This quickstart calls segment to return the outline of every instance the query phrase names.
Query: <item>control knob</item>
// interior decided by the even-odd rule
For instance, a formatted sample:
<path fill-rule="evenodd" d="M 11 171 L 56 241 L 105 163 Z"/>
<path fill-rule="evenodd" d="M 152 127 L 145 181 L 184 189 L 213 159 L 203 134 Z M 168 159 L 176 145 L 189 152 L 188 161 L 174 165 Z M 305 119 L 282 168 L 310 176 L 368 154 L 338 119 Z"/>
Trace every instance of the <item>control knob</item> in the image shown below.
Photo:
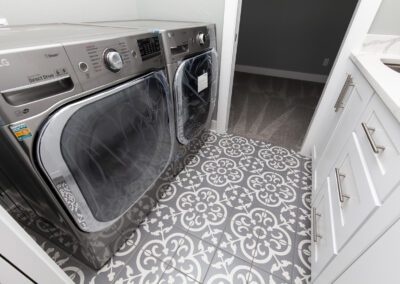
<path fill-rule="evenodd" d="M 121 70 L 123 66 L 123 62 L 122 57 L 119 52 L 113 49 L 106 49 L 104 52 L 104 61 L 108 69 L 114 72 L 117 72 Z"/>
<path fill-rule="evenodd" d="M 197 39 L 200 45 L 204 45 L 207 42 L 208 38 L 208 34 L 201 32 L 197 35 Z"/>

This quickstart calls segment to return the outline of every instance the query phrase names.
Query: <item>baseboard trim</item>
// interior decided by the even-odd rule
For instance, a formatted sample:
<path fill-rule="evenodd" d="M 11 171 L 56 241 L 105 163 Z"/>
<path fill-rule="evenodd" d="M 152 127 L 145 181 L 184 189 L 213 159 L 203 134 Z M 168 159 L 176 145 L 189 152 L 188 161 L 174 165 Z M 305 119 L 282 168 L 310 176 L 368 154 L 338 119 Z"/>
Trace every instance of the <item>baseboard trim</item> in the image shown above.
<path fill-rule="evenodd" d="M 215 120 L 211 120 L 211 124 L 210 129 L 213 131 L 217 131 L 217 121 Z"/>
<path fill-rule="evenodd" d="M 328 76 L 324 75 L 308 73 L 299 72 L 283 70 L 268 68 L 254 66 L 242 65 L 237 64 L 235 67 L 235 71 L 254 74 L 286 78 L 299 80 L 316 82 L 321 83 L 326 83 Z"/>

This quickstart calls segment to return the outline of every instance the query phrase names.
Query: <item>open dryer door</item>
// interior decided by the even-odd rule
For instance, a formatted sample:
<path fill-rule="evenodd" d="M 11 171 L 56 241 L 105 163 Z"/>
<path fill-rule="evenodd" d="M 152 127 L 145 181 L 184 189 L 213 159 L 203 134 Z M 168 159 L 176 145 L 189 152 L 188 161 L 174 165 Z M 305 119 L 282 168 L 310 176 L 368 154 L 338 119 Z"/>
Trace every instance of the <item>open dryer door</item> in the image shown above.
<path fill-rule="evenodd" d="M 192 57 L 181 62 L 175 76 L 174 85 L 176 108 L 176 115 L 177 137 L 179 142 L 183 144 L 187 144 L 203 130 L 209 128 L 214 109 L 217 91 L 218 73 L 218 61 L 216 52 L 214 49 L 193 57 Z"/>
<path fill-rule="evenodd" d="M 173 155 L 174 134 L 172 101 L 169 94 L 166 78 L 163 72 L 156 72 L 63 107 L 49 118 L 39 137 L 37 155 L 41 167 L 50 179 L 59 195 L 80 228 L 85 231 L 92 232 L 101 230 L 112 224 L 128 210 L 151 187 L 168 166 Z"/>

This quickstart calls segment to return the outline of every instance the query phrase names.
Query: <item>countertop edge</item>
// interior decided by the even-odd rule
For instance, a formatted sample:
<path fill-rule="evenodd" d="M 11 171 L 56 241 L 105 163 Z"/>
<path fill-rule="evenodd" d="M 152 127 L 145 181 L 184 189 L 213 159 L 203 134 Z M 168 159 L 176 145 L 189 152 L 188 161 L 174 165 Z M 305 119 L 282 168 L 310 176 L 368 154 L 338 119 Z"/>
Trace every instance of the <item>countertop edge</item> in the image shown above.
<path fill-rule="evenodd" d="M 387 67 L 380 63 L 381 58 L 388 57 L 388 54 L 362 53 L 352 53 L 350 57 L 351 60 L 357 67 L 367 80 L 374 90 L 375 92 L 381 99 L 397 120 L 400 122 L 400 74 L 396 74 L 395 71 L 392 71 Z M 393 82 L 393 76 L 399 76 L 398 80 L 398 84 Z M 388 79 L 388 74 L 390 75 Z M 388 70 L 384 69 L 388 68 Z"/>

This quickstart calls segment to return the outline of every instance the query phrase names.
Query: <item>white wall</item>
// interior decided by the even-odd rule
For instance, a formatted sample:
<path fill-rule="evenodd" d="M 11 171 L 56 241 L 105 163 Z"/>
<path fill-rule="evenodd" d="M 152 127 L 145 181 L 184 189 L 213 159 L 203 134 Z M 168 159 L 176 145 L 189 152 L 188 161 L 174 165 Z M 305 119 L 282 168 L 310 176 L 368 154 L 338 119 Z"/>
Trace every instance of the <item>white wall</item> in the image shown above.
<path fill-rule="evenodd" d="M 10 25 L 49 23 L 72 22 L 80 22 L 104 20 L 120 20 L 136 18 L 137 13 L 136 4 L 136 0 L 51 0 L 0 0 L 0 18 L 7 18 Z"/>
<path fill-rule="evenodd" d="M 9 25 L 50 23 L 71 22 L 80 22 L 110 20 L 126 20 L 139 18 L 144 19 L 176 20 L 187 21 L 197 21 L 212 22 L 217 23 L 218 50 L 221 50 L 222 29 L 223 25 L 224 6 L 225 0 L 112 0 L 114 1 L 106 0 L 0 0 L 0 18 L 7 18 Z"/>
<path fill-rule="evenodd" d="M 195 21 L 216 23 L 217 29 L 217 36 L 218 50 L 221 51 L 221 45 L 224 11 L 224 6 L 225 0 L 136 0 L 137 4 L 138 18 L 143 19 L 177 20 L 180 21 Z"/>
<path fill-rule="evenodd" d="M 369 32 L 377 34 L 385 34 L 400 35 L 400 0 L 383 0 L 380 8 L 371 27 Z"/>

